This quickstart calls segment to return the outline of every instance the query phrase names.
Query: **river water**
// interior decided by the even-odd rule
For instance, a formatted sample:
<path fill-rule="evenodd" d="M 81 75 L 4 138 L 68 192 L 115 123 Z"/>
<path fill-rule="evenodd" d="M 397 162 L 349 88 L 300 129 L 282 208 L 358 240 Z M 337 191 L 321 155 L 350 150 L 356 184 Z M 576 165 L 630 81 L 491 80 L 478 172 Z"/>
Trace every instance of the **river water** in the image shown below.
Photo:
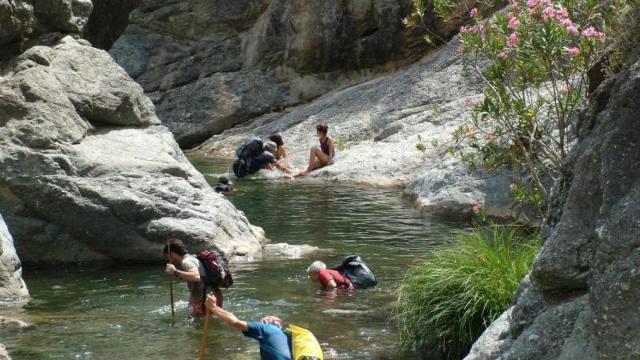
<path fill-rule="evenodd" d="M 333 348 L 340 359 L 408 359 L 416 356 L 398 353 L 395 348 L 398 334 L 392 315 L 396 288 L 409 267 L 429 255 L 434 246 L 451 241 L 452 235 L 466 225 L 421 216 L 397 190 L 327 184 L 313 185 L 259 177 L 235 182 L 238 192 L 229 199 L 245 213 L 251 222 L 262 227 L 271 241 L 314 245 L 324 250 L 312 258 L 272 260 L 233 266 L 235 285 L 225 292 L 225 307 L 243 320 L 257 319 L 272 314 L 313 331 L 323 346 Z M 0 334 L 0 342 L 4 343 L 14 359 L 161 359 L 191 360 L 196 358 L 203 325 L 188 319 L 186 284 L 173 284 L 177 307 L 176 323 L 171 323 L 167 278 L 161 265 L 156 267 L 78 267 L 54 270 L 25 270 L 24 276 L 34 300 L 17 316 L 35 324 L 33 329 Z M 323 292 L 308 280 L 304 269 L 317 257 L 330 265 L 337 265 L 344 255 L 359 254 L 375 270 L 379 283 L 378 288 L 347 293 Z M 257 342 L 213 319 L 210 323 L 207 359 L 259 359 Z M 227 169 L 227 165 L 201 160 L 191 159 L 212 184 Z"/>

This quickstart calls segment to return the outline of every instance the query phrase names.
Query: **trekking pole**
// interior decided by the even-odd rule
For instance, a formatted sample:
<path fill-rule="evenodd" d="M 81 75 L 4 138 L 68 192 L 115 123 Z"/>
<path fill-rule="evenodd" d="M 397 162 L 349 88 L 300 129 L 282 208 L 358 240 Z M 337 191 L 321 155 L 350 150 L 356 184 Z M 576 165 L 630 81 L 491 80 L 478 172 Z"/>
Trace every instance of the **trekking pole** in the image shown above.
<path fill-rule="evenodd" d="M 169 290 L 170 300 L 171 306 L 172 320 L 175 320 L 175 309 L 173 293 L 173 276 L 174 275 L 170 274 L 168 275 L 169 279 Z M 167 240 L 167 255 L 169 263 L 171 263 L 170 246 L 169 240 Z"/>
<path fill-rule="evenodd" d="M 205 351 L 207 342 L 208 332 L 208 321 L 210 316 L 210 312 L 209 308 L 206 308 L 206 312 L 204 322 L 203 334 L 201 340 L 201 342 L 199 352 L 199 356 L 198 360 L 204 360 L 205 358 Z"/>

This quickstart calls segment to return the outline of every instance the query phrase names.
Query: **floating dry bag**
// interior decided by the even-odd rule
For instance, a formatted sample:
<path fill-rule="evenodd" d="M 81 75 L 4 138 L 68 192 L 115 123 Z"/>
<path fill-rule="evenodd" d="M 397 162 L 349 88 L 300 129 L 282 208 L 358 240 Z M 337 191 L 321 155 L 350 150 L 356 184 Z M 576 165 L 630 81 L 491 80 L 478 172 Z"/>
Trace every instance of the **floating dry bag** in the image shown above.
<path fill-rule="evenodd" d="M 323 360 L 323 353 L 319 343 L 313 334 L 309 330 L 293 325 L 288 325 L 287 331 L 291 334 L 292 342 L 292 346 L 293 360 Z"/>

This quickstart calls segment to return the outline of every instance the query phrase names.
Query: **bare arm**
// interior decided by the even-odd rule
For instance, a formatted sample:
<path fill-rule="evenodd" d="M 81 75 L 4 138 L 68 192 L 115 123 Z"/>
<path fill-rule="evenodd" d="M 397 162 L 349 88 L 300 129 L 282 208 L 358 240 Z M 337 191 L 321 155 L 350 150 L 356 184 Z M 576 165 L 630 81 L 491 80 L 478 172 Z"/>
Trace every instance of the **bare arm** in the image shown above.
<path fill-rule="evenodd" d="M 335 280 L 330 280 L 325 286 L 325 288 L 329 289 L 333 289 L 337 288 L 337 284 L 336 284 Z"/>
<path fill-rule="evenodd" d="M 292 172 L 292 170 L 290 169 L 285 165 L 279 161 L 277 161 L 273 163 L 274 166 L 280 170 L 288 174 L 291 174 Z"/>
<path fill-rule="evenodd" d="M 173 275 L 179 278 L 188 282 L 199 282 L 200 280 L 200 275 L 198 271 L 197 270 L 185 271 L 179 270 L 172 264 L 167 264 L 165 270 L 168 274 Z"/>
<path fill-rule="evenodd" d="M 333 157 L 335 152 L 335 147 L 333 139 L 329 138 L 328 144 L 329 150 L 328 158 L 329 158 L 328 162 L 329 164 L 333 161 Z"/>
<path fill-rule="evenodd" d="M 217 306 L 215 298 L 211 295 L 207 295 L 206 305 L 213 315 L 217 317 L 226 323 L 230 326 L 240 330 L 244 332 L 248 331 L 248 326 L 246 321 L 239 320 L 235 315 Z"/>

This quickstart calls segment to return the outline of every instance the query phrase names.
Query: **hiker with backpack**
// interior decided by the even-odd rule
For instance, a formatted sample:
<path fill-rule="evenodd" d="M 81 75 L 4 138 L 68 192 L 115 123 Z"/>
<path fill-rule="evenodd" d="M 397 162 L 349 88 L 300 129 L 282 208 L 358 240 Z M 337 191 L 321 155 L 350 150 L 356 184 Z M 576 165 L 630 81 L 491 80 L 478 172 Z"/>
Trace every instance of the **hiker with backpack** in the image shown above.
<path fill-rule="evenodd" d="M 316 127 L 316 134 L 318 137 L 320 142 L 320 146 L 315 146 L 310 149 L 309 164 L 303 169 L 292 176 L 295 178 L 304 176 L 312 171 L 323 167 L 332 164 L 335 156 L 335 146 L 333 140 L 328 135 L 328 126 L 323 124 L 318 124 Z"/>
<path fill-rule="evenodd" d="M 214 317 L 218 318 L 230 326 L 243 332 L 246 337 L 252 338 L 258 341 L 260 345 L 260 356 L 261 360 L 299 360 L 303 359 L 310 360 L 323 360 L 323 353 L 321 347 L 314 335 L 308 330 L 292 325 L 286 326 L 284 322 L 279 318 L 274 316 L 266 316 L 260 322 L 239 320 L 234 314 L 219 307 L 214 296 L 208 295 L 206 302 L 206 306 Z"/>
<path fill-rule="evenodd" d="M 237 158 L 233 163 L 232 167 L 235 175 L 239 178 L 256 173 L 261 169 L 270 170 L 277 169 L 291 175 L 292 171 L 286 164 L 277 160 L 276 156 L 277 150 L 277 146 L 274 142 L 269 141 L 265 144 L 258 138 L 253 138 L 236 149 L 236 154 Z"/>
<path fill-rule="evenodd" d="M 315 261 L 307 268 L 307 272 L 311 281 L 317 283 L 321 284 L 323 289 L 349 289 L 373 287 L 377 285 L 377 281 L 373 272 L 365 262 L 357 255 L 351 255 L 344 258 L 340 265 L 332 269 L 328 269 L 325 263 L 321 261 Z"/>
<path fill-rule="evenodd" d="M 181 240 L 177 239 L 169 239 L 163 251 L 169 262 L 164 269 L 168 274 L 186 282 L 190 293 L 189 303 L 192 309 L 192 315 L 197 318 L 205 315 L 205 309 L 204 302 L 207 295 L 211 295 L 215 297 L 219 306 L 222 306 L 224 299 L 220 287 L 228 288 L 233 282 L 226 259 L 216 252 L 207 250 L 203 251 L 197 256 L 190 254 Z"/>

